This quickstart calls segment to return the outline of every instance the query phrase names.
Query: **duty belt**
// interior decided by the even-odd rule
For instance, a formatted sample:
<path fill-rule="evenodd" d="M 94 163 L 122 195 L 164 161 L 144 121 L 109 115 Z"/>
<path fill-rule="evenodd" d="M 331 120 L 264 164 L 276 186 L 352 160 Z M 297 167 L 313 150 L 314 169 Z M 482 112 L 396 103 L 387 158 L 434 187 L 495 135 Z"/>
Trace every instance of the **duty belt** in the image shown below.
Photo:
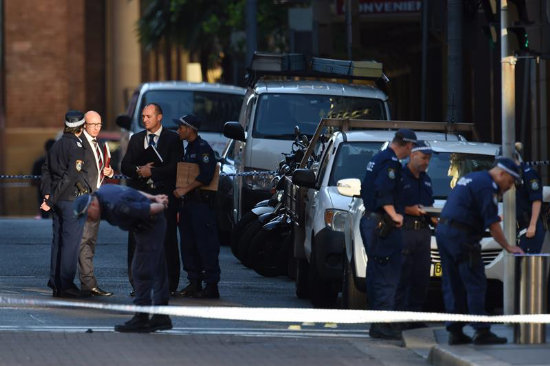
<path fill-rule="evenodd" d="M 403 228 L 409 230 L 417 230 L 429 228 L 429 225 L 425 218 L 421 217 L 417 217 L 413 218 L 411 217 L 405 217 L 404 222 Z"/>
<path fill-rule="evenodd" d="M 440 224 L 444 224 L 452 227 L 459 230 L 467 233 L 468 234 L 474 234 L 475 232 L 474 228 L 468 225 L 458 221 L 446 218 L 440 218 L 439 223 Z"/>

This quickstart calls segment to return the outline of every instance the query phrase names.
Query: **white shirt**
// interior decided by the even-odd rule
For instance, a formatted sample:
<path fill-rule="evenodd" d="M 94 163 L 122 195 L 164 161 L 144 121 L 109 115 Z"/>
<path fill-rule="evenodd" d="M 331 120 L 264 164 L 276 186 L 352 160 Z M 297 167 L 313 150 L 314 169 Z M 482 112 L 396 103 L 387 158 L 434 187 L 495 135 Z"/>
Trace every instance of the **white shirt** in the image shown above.
<path fill-rule="evenodd" d="M 146 137 L 144 140 L 144 147 L 146 150 L 149 146 L 149 135 L 151 135 L 152 134 L 156 136 L 154 137 L 155 147 L 157 147 L 160 136 L 161 133 L 163 128 L 161 124 L 161 127 L 154 133 L 149 133 L 151 132 L 147 131 Z"/>
<path fill-rule="evenodd" d="M 93 154 L 95 158 L 96 163 L 96 167 L 98 171 L 97 180 L 96 184 L 98 189 L 100 188 L 102 182 L 101 179 L 101 174 L 100 170 L 99 161 L 96 150 L 96 144 L 92 141 L 95 140 L 97 141 L 97 138 L 95 138 L 90 135 L 85 131 L 87 130 L 83 130 L 83 135 L 85 136 L 89 143 L 92 148 Z M 101 156 L 103 163 L 105 163 L 105 161 L 102 150 L 100 147 L 98 150 Z"/>

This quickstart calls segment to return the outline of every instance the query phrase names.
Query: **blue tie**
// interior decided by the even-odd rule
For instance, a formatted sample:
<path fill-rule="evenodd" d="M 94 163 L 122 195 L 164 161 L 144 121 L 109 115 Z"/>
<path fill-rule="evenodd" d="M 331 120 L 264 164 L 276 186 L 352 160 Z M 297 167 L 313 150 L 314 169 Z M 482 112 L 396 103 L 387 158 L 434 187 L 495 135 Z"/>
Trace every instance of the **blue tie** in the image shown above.
<path fill-rule="evenodd" d="M 155 147 L 156 145 L 154 139 L 155 135 L 154 134 L 150 134 L 148 135 L 149 141 L 149 146 L 151 146 Z"/>

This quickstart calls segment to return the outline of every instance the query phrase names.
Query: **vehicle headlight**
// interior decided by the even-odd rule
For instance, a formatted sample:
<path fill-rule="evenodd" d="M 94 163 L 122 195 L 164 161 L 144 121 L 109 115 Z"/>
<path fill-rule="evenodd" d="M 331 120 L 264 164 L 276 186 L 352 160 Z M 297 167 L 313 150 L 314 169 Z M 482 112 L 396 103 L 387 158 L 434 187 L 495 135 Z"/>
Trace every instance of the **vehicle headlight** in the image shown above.
<path fill-rule="evenodd" d="M 330 228 L 335 231 L 344 232 L 345 228 L 346 222 L 349 218 L 349 213 L 345 211 L 341 210 L 331 209 L 327 209 L 325 212 L 325 224 Z"/>
<path fill-rule="evenodd" d="M 247 175 L 243 177 L 243 182 L 246 187 L 252 190 L 261 190 L 268 191 L 271 189 L 273 182 L 272 182 L 274 178 L 274 174 L 255 174 L 253 175 Z M 245 171 L 247 172 L 256 171 L 261 172 L 266 170 L 256 169 L 252 169 Z"/>

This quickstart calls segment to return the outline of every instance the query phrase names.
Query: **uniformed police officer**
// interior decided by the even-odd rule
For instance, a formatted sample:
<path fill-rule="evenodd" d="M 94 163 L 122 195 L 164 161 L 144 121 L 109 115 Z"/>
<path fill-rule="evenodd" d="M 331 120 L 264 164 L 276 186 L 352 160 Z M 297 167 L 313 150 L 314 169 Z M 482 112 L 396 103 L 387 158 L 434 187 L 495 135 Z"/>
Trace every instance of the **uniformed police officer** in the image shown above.
<path fill-rule="evenodd" d="M 520 235 L 519 246 L 527 253 L 540 253 L 546 232 L 541 218 L 542 196 L 542 187 L 540 178 L 537 172 L 533 168 L 522 162 L 521 165 L 523 184 L 518 186 L 516 190 L 516 215 L 518 226 L 518 232 Z"/>
<path fill-rule="evenodd" d="M 190 114 L 173 121 L 179 124 L 178 132 L 180 139 L 188 141 L 183 158 L 183 162 L 199 164 L 199 173 L 193 182 L 184 187 L 174 189 L 174 196 L 183 200 L 180 210 L 179 226 L 181 239 L 181 255 L 184 268 L 188 275 L 189 284 L 179 292 L 179 296 L 203 298 L 219 298 L 218 284 L 220 277 L 219 255 L 220 247 L 219 240 L 217 235 L 216 220 L 213 208 L 215 198 L 214 191 L 199 190 L 199 187 L 210 184 L 214 176 L 217 162 L 213 151 L 209 144 L 197 134 L 200 127 L 200 120 L 194 115 Z M 202 281 L 206 282 L 203 290 Z"/>
<path fill-rule="evenodd" d="M 493 167 L 488 171 L 473 172 L 459 179 L 456 185 L 449 195 L 442 211 L 440 220 L 436 230 L 436 238 L 439 249 L 443 274 L 442 279 L 442 287 L 446 311 L 450 313 L 467 313 L 485 316 L 486 277 L 481 254 L 480 240 L 488 227 L 493 238 L 509 253 L 524 253 L 520 247 L 512 246 L 507 242 L 501 227 L 497 204 L 498 198 L 513 186 L 515 181 L 521 181 L 521 171 L 519 166 L 510 158 L 497 158 Z M 485 323 L 473 323 L 472 326 L 476 331 L 473 339 L 463 333 L 463 322 L 448 322 L 449 344 L 454 345 L 471 343 L 478 344 L 495 344 L 506 343 L 506 338 L 499 337 L 490 331 L 490 325 Z"/>
<path fill-rule="evenodd" d="M 405 206 L 405 213 L 403 227 L 403 242 L 401 276 L 396 295 L 396 309 L 408 311 L 422 311 L 427 294 L 430 276 L 430 254 L 431 232 L 430 225 L 432 221 L 423 208 L 433 206 L 434 201 L 433 196 L 431 180 L 426 172 L 433 152 L 430 147 L 425 141 L 419 140 L 413 147 L 408 164 L 402 170 L 402 190 L 400 198 L 400 203 Z M 421 323 L 404 324 L 404 328 L 410 329 L 424 325 Z"/>
<path fill-rule="evenodd" d="M 86 220 L 97 223 L 101 218 L 126 231 L 131 229 L 135 234 L 136 245 L 132 265 L 135 290 L 134 304 L 143 306 L 156 305 L 168 305 L 169 295 L 168 278 L 164 248 L 164 241 L 166 230 L 166 221 L 164 213 L 168 206 L 169 201 L 167 196 L 161 194 L 153 195 L 124 186 L 107 184 L 102 186 L 91 195 L 85 195 L 77 199 L 74 204 L 74 217 L 80 217 L 82 221 Z M 153 315 L 150 320 L 147 313 L 136 313 L 133 318 L 123 324 L 115 326 L 115 331 L 124 332 L 152 332 L 158 330 L 167 330 L 172 328 L 172 324 L 168 315 Z"/>
<path fill-rule="evenodd" d="M 401 164 L 398 160 L 409 156 L 417 137 L 413 130 L 405 129 L 398 129 L 389 147 L 375 155 L 367 165 L 366 174 L 362 182 L 361 193 L 365 208 L 365 213 L 360 223 L 361 234 L 368 258 L 366 281 L 368 302 L 372 310 L 395 310 L 395 297 L 400 275 L 401 264 L 403 212 L 399 199 L 401 187 Z M 400 339 L 400 332 L 390 325 L 379 323 L 373 323 L 370 328 L 370 336 L 375 338 Z"/>
<path fill-rule="evenodd" d="M 90 187 L 85 177 L 84 166 L 84 150 L 80 137 L 85 120 L 83 114 L 78 111 L 68 111 L 65 116 L 65 126 L 63 136 L 50 149 L 42 169 L 41 190 L 45 199 L 40 207 L 45 211 L 53 210 L 53 237 L 51 251 L 50 273 L 48 285 L 53 291 L 53 297 L 80 297 L 80 291 L 73 281 L 76 273 L 80 242 L 83 227 L 74 217 L 72 207 L 73 202 L 78 196 L 89 192 Z"/>

